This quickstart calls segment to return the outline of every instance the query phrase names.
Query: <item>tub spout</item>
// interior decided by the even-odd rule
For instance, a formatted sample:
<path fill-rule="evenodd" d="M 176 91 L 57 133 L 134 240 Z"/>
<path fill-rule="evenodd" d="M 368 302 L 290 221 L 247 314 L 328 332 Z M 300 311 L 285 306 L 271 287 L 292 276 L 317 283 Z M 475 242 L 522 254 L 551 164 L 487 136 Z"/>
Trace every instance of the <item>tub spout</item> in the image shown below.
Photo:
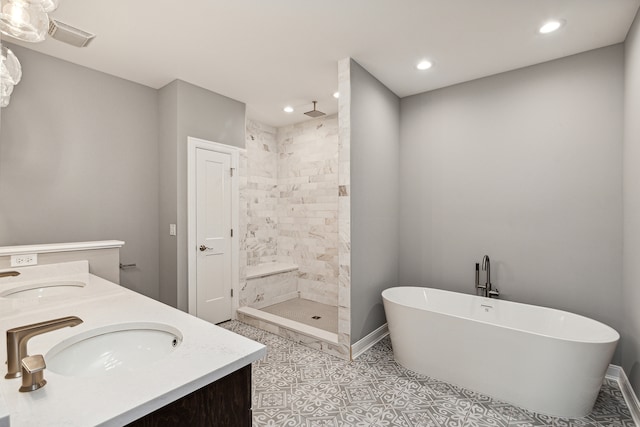
<path fill-rule="evenodd" d="M 490 265 L 490 259 L 488 255 L 484 255 L 482 263 L 482 270 L 486 272 L 486 282 L 484 287 L 479 287 L 484 290 L 484 296 L 490 298 L 499 298 L 499 293 L 498 289 L 492 288 L 491 280 Z"/>
<path fill-rule="evenodd" d="M 484 288 L 484 294 L 485 297 L 489 297 L 492 290 L 491 286 L 490 267 L 490 259 L 488 255 L 484 255 L 482 262 L 482 270 L 487 272 L 486 273 L 486 280 Z"/>

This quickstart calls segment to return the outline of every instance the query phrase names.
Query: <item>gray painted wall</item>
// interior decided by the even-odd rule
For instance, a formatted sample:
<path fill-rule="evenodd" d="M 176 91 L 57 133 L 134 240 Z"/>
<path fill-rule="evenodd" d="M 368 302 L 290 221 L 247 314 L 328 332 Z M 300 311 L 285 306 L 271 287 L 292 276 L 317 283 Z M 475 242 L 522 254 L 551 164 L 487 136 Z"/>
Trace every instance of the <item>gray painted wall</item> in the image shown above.
<path fill-rule="evenodd" d="M 400 101 L 398 97 L 352 59 L 351 67 L 351 226 L 351 343 L 356 342 L 386 322 L 380 293 L 386 288 L 398 285 L 398 260 L 399 244 L 398 237 L 399 203 Z"/>
<path fill-rule="evenodd" d="M 138 268 L 121 272 L 121 284 L 173 306 L 187 310 L 186 201 L 187 135 L 235 146 L 244 147 L 245 104 L 178 80 L 157 91 L 153 89 L 16 46 L 11 46 L 23 65 L 23 79 L 16 88 L 9 107 L 2 109 L 2 126 L 0 130 L 0 199 L 12 201 L 0 204 L 0 245 L 119 239 L 127 242 L 120 253 L 122 263 L 137 263 Z M 178 225 L 178 236 L 168 236 L 171 223 Z"/>
<path fill-rule="evenodd" d="M 624 205 L 624 283 L 623 287 L 624 317 L 622 365 L 630 380 L 636 394 L 640 394 L 640 310 L 638 304 L 640 300 L 640 122 L 640 55 L 640 15 L 637 15 L 634 23 L 627 37 L 625 44 L 625 113 L 623 153 L 624 163 L 623 167 L 624 175 L 623 187 Z"/>
<path fill-rule="evenodd" d="M 504 299 L 567 310 L 600 320 L 619 330 L 622 326 L 622 185 L 623 45 L 616 45 L 538 65 L 402 99 L 401 104 L 401 213 L 400 282 L 404 285 L 422 285 L 474 294 L 474 267 L 484 254 L 490 255 L 492 262 L 492 280 Z M 613 361 L 619 362 L 619 350 Z"/>
<path fill-rule="evenodd" d="M 138 268 L 121 272 L 121 284 L 151 297 L 158 298 L 158 220 L 156 212 L 158 204 L 158 134 L 157 91 L 141 85 L 82 67 L 16 46 L 9 45 L 22 63 L 23 79 L 16 87 L 9 106 L 2 109 L 2 124 L 0 133 L 0 245 L 30 244 L 118 239 L 126 242 L 121 252 L 121 262 L 138 264 Z"/>
<path fill-rule="evenodd" d="M 245 142 L 245 104 L 182 81 L 177 80 L 177 136 L 176 145 L 177 175 L 177 225 L 178 231 L 176 251 L 177 255 L 176 265 L 177 275 L 177 307 L 186 311 L 188 307 L 188 293 L 187 274 L 188 270 L 187 245 L 187 137 L 194 137 L 223 144 L 244 148 Z M 169 224 L 160 224 L 161 230 L 164 226 L 168 233 Z"/>
<path fill-rule="evenodd" d="M 173 307 L 177 307 L 177 236 L 169 236 L 169 224 L 177 224 L 177 149 L 176 142 L 178 138 L 177 128 L 178 118 L 178 82 L 174 81 L 159 90 L 159 137 L 158 141 L 159 163 L 159 204 L 158 208 L 159 224 L 159 300 Z"/>

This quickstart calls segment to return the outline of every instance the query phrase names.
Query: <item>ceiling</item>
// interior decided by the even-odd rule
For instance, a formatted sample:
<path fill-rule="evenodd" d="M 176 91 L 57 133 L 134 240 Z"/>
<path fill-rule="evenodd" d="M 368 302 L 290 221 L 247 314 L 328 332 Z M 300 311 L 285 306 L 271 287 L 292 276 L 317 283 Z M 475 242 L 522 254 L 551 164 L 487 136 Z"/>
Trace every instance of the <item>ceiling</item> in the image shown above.
<path fill-rule="evenodd" d="M 63 22 L 96 34 L 96 38 L 87 48 L 76 48 L 51 39 L 39 44 L 19 43 L 25 47 L 154 88 L 160 88 L 177 78 L 246 103 L 248 117 L 276 127 L 307 120 L 302 113 L 312 108 L 311 101 L 318 100 L 318 109 L 327 113 L 337 113 L 337 100 L 331 96 L 337 89 L 337 60 L 351 56 L 400 97 L 411 95 L 613 44 L 623 41 L 638 9 L 639 0 L 276 0 L 62 0 L 59 7 L 51 16 Z M 537 33 L 538 27 L 549 18 L 561 18 L 567 22 L 557 33 L 543 35 Z M 427 71 L 417 71 L 415 65 L 422 58 L 431 59 L 435 65 Z M 289 114 L 282 112 L 285 105 L 295 106 L 297 111 Z"/>

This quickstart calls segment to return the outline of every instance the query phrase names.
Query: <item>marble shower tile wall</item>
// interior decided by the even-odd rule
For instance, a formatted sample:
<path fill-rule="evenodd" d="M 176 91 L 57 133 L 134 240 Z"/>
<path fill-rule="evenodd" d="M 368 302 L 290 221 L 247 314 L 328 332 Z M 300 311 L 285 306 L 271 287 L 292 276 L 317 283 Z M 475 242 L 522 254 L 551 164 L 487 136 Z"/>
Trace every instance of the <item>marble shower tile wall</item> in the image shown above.
<path fill-rule="evenodd" d="M 335 306 L 338 302 L 338 116 L 334 115 L 279 128 L 277 134 L 279 156 L 278 163 L 278 186 L 279 190 L 277 251 L 278 261 L 295 263 L 299 266 L 298 289 L 302 298 Z"/>
<path fill-rule="evenodd" d="M 341 349 L 350 357 L 351 343 L 350 303 L 351 277 L 351 244 L 350 223 L 351 219 L 350 204 L 351 189 L 350 184 L 350 142 L 351 124 L 350 120 L 351 100 L 351 81 L 350 72 L 351 58 L 344 58 L 338 62 L 338 89 L 340 94 L 339 103 L 339 171 L 338 175 L 339 193 L 338 216 L 339 233 L 338 240 L 339 264 L 338 313 L 338 341 Z"/>
<path fill-rule="evenodd" d="M 240 239 L 239 276 L 240 282 L 239 307 L 250 305 L 255 299 L 256 291 L 246 279 L 246 267 L 276 260 L 277 251 L 277 207 L 278 203 L 277 170 L 278 156 L 277 152 L 276 129 L 272 127 L 247 119 L 246 124 L 246 150 L 241 153 L 239 161 L 239 215 Z"/>
<path fill-rule="evenodd" d="M 276 129 L 251 120 L 247 120 L 246 147 L 246 185 L 243 192 L 246 203 L 246 212 L 247 226 L 245 242 L 247 258 L 246 262 L 249 266 L 276 260 L 277 251 L 276 249 L 278 233 L 278 151 L 276 136 Z"/>
<path fill-rule="evenodd" d="M 238 293 L 238 303 L 240 307 L 248 305 L 246 290 L 247 249 L 246 244 L 247 236 L 248 210 L 248 205 L 246 197 L 247 181 L 247 154 L 246 150 L 241 150 L 239 154 L 238 171 L 239 203 L 239 216 L 238 220 L 239 234 L 239 283 L 240 289 Z"/>

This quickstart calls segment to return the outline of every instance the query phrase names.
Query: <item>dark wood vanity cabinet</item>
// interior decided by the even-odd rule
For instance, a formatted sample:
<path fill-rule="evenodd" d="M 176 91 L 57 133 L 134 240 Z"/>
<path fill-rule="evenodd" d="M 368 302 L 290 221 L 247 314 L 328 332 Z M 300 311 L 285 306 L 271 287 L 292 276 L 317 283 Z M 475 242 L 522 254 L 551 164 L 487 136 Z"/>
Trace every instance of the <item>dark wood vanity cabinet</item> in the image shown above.
<path fill-rule="evenodd" d="M 134 427 L 206 427 L 250 427 L 252 423 L 251 400 L 251 364 L 240 369 L 153 412 L 127 425 Z"/>

